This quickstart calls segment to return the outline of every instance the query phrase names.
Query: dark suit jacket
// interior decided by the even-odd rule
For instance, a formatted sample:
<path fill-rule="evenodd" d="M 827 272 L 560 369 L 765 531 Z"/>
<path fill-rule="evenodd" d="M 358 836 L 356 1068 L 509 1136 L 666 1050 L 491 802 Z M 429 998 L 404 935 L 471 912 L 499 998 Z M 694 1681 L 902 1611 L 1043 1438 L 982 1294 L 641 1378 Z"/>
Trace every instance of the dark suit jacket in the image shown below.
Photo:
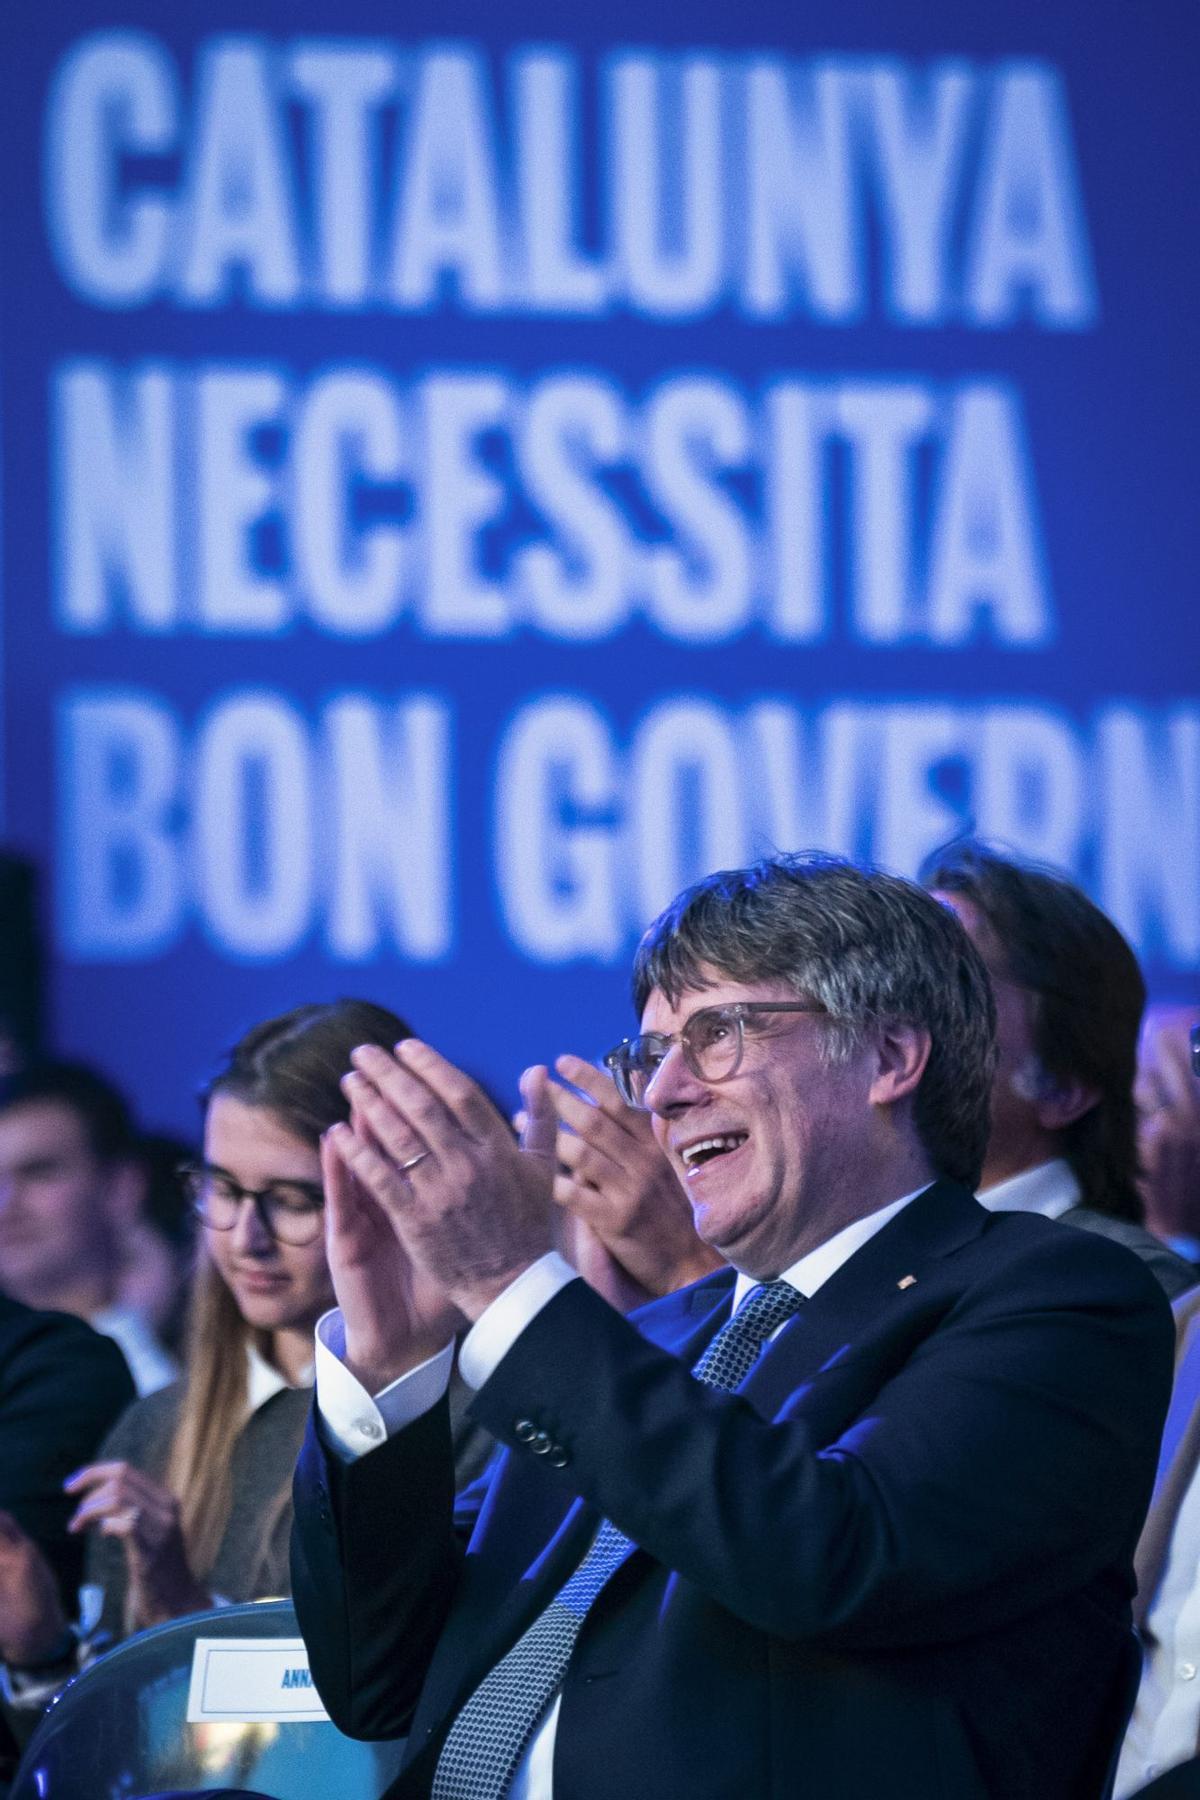
<path fill-rule="evenodd" d="M 77 1318 L 62 1314 L 36 1311 L 0 1293 L 0 1503 L 39 1544 L 56 1570 L 68 1615 L 74 1616 L 77 1587 L 83 1572 L 84 1540 L 66 1535 L 66 1525 L 77 1503 L 62 1492 L 64 1478 L 91 1459 L 111 1425 L 136 1396 L 132 1380 L 118 1347 Z"/>
<path fill-rule="evenodd" d="M 111 1424 L 135 1397 L 134 1385 L 119 1349 L 74 1316 L 36 1311 L 0 1293 L 0 1503 L 39 1544 L 56 1573 L 66 1614 L 74 1617 L 83 1570 L 84 1540 L 67 1534 L 66 1525 L 77 1504 L 62 1492 L 63 1479 L 91 1458 Z M 0 1777 L 16 1755 L 16 1743 L 29 1732 L 37 1715 L 13 1713 L 6 1707 L 0 1710 Z"/>
<path fill-rule="evenodd" d="M 849 1260 L 766 1349 L 736 1396 L 694 1382 L 687 1369 L 729 1313 L 734 1275 L 725 1271 L 648 1308 L 630 1324 L 578 1281 L 559 1293 L 522 1334 L 475 1400 L 479 1417 L 506 1445 L 465 1556 L 454 1535 L 448 1425 L 443 1404 L 359 1462 L 343 1465 L 310 1429 L 297 1474 L 292 1590 L 321 1696 L 342 1729 L 366 1737 L 409 1733 L 409 1762 L 391 1795 L 426 1796 L 440 1742 L 459 1705 L 580 1561 L 603 1512 L 641 1546 L 605 1588 L 585 1622 L 564 1684 L 555 1751 L 555 1800 L 731 1800 L 881 1800 L 1095 1800 L 1119 1721 L 1113 1709 L 1127 1677 L 1132 1550 L 1147 1502 L 1171 1379 L 1172 1329 L 1165 1298 L 1138 1262 L 1107 1242 L 1022 1214 L 990 1215 L 959 1189 L 940 1183 L 917 1199 Z M 524 1440 L 526 1420 L 563 1451 L 565 1469 Z"/>

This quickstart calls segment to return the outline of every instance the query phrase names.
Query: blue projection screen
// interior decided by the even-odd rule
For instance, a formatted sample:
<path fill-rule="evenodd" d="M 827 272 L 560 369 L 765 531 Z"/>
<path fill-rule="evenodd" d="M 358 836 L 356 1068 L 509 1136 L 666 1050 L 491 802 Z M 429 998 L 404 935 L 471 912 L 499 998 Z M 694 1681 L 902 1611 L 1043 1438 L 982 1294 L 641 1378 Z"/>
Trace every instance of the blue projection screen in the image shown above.
<path fill-rule="evenodd" d="M 1193 575 L 1198 563 L 1194 8 L 1069 4 L 971 8 L 610 5 L 577 16 L 543 5 L 261 5 L 253 18 L 223 3 L 106 7 L 77 3 L 5 22 L 2 380 L 3 833 L 46 871 L 59 1043 L 112 1069 L 156 1122 L 190 1122 L 197 1081 L 246 1024 L 299 1001 L 357 993 L 388 1002 L 510 1103 L 518 1068 L 570 1048 L 594 1056 L 628 1028 L 627 964 L 639 930 L 687 879 L 779 847 L 825 846 L 911 873 L 928 850 L 968 826 L 1068 868 L 1124 927 L 1161 994 L 1191 995 L 1200 961 L 1200 646 Z"/>

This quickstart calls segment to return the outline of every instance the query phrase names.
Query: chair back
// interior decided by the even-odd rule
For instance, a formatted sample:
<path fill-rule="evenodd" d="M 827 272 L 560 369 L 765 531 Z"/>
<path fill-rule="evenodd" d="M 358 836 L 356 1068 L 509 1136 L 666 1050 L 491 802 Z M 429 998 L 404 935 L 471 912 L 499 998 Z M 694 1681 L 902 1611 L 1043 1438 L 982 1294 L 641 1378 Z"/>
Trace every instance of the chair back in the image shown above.
<path fill-rule="evenodd" d="M 267 1601 L 242 1604 L 168 1622 L 125 1640 L 68 1684 L 41 1720 L 22 1757 L 8 1800 L 125 1800 L 170 1790 L 251 1789 L 274 1800 L 378 1800 L 400 1768 L 404 1742 L 362 1743 L 344 1736 L 328 1719 L 287 1717 L 289 1707 L 320 1708 L 308 1684 L 306 1655 L 283 1655 L 278 1640 L 300 1638 L 291 1602 Z M 215 1658 L 207 1646 L 210 1640 L 222 1640 Z M 246 1640 L 241 1650 L 228 1641 Z M 288 1690 L 274 1699 L 274 1687 Z"/>

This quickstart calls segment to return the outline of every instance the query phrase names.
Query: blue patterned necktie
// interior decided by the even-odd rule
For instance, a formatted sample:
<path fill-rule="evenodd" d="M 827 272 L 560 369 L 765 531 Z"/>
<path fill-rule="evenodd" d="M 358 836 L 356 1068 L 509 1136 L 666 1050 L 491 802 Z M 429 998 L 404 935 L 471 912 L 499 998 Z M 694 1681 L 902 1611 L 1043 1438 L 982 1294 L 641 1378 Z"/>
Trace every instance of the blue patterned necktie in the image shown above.
<path fill-rule="evenodd" d="M 608 1520 L 604 1520 L 586 1557 L 552 1601 L 483 1680 L 460 1711 L 444 1743 L 433 1780 L 432 1800 L 502 1800 L 528 1743 L 562 1683 L 577 1638 L 587 1612 L 607 1581 L 636 1546 Z M 693 1377 L 715 1388 L 733 1390 L 751 1370 L 765 1341 L 804 1304 L 804 1295 L 783 1280 L 755 1287 L 713 1339 L 692 1370 Z"/>

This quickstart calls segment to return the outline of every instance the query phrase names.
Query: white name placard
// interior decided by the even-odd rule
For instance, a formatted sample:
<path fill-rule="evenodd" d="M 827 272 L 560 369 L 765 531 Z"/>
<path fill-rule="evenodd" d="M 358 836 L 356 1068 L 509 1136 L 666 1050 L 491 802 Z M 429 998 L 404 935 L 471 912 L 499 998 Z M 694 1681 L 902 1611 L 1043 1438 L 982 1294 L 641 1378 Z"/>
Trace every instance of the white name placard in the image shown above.
<path fill-rule="evenodd" d="M 313 1685 L 303 1640 L 298 1638 L 200 1638 L 195 1643 L 187 1712 L 187 1722 L 325 1721 L 328 1716 Z"/>

